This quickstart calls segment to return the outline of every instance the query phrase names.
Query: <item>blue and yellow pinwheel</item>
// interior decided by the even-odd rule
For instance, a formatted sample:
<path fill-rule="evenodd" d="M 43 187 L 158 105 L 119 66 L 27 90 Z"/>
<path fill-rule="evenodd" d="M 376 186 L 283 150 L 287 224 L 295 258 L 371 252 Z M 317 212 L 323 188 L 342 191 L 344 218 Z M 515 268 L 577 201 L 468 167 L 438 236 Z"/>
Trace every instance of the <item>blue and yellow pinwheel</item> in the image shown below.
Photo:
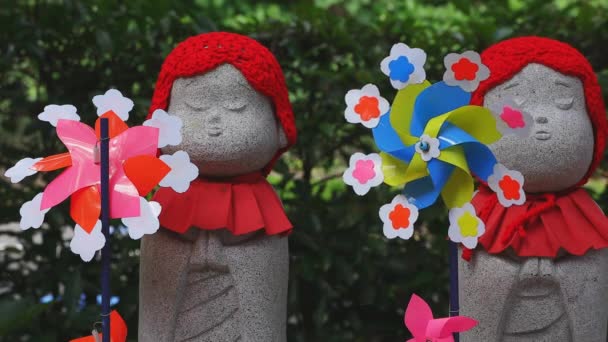
<path fill-rule="evenodd" d="M 486 108 L 469 105 L 471 94 L 456 86 L 449 86 L 442 81 L 431 85 L 427 80 L 420 84 L 409 85 L 398 92 L 388 115 L 383 115 L 379 123 L 373 130 L 374 139 L 381 152 L 384 182 L 392 186 L 404 186 L 403 193 L 411 203 L 421 210 L 436 202 L 440 195 L 448 208 L 461 207 L 472 199 L 474 188 L 473 175 L 485 181 L 492 174 L 496 159 L 487 146 L 501 138 L 492 113 Z"/>

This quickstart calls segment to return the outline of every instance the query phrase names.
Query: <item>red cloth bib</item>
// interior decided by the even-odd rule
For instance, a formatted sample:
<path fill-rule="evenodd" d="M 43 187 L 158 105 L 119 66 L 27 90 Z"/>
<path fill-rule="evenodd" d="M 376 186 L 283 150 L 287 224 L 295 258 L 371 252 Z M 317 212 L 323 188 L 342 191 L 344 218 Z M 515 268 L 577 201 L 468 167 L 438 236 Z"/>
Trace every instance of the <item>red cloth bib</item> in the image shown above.
<path fill-rule="evenodd" d="M 480 243 L 489 254 L 499 254 L 510 246 L 518 256 L 527 257 L 555 257 L 561 249 L 572 255 L 583 255 L 590 249 L 599 249 L 608 247 L 608 220 L 601 209 L 584 189 L 578 188 L 572 191 L 561 194 L 526 195 L 527 199 L 523 205 L 506 208 L 499 204 L 495 193 L 485 186 L 481 186 L 479 191 L 472 201 L 478 215 L 485 222 L 486 230 L 479 240 Z"/>
<path fill-rule="evenodd" d="M 161 204 L 162 208 L 159 218 L 161 226 L 179 233 L 184 233 L 192 226 L 206 230 L 212 230 L 226 228 L 235 235 L 246 234 L 261 229 L 265 229 L 266 234 L 271 235 L 291 232 L 292 225 L 287 218 L 280 200 L 272 187 L 261 173 L 257 172 L 230 178 L 218 179 L 199 178 L 192 182 L 188 190 L 184 193 L 177 193 L 170 188 L 162 188 L 157 191 L 153 199 Z"/>

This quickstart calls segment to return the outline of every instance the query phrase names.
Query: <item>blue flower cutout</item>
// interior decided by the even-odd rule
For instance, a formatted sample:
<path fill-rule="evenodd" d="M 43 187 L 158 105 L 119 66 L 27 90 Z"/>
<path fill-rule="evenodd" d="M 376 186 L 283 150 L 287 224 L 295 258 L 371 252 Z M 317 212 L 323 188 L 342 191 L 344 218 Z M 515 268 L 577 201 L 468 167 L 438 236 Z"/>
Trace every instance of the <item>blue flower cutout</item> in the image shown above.
<path fill-rule="evenodd" d="M 394 60 L 389 63 L 390 74 L 389 77 L 394 80 L 397 80 L 401 82 L 407 82 L 411 74 L 414 72 L 415 68 L 413 64 L 409 60 L 406 56 L 400 56 Z"/>

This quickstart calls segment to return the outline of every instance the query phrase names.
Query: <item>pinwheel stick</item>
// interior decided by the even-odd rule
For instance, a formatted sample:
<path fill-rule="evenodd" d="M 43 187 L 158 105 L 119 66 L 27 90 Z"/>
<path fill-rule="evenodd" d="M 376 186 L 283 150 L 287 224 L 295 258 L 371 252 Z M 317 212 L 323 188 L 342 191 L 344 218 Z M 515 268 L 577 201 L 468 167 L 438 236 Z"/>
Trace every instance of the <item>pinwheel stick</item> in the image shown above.
<path fill-rule="evenodd" d="M 455 316 L 459 316 L 459 308 L 458 269 L 458 251 L 457 244 L 452 241 L 448 241 L 449 245 L 449 252 L 448 256 L 449 262 L 449 277 L 450 317 Z M 459 333 L 454 333 L 454 341 L 459 342 Z"/>
<path fill-rule="evenodd" d="M 103 342 L 110 342 L 110 263 L 111 253 L 110 244 L 109 221 L 110 208 L 109 197 L 109 122 L 107 118 L 100 118 L 100 173 L 101 187 L 101 212 L 102 232 L 106 241 L 101 253 L 102 261 L 101 279 L 102 297 L 102 336 Z"/>

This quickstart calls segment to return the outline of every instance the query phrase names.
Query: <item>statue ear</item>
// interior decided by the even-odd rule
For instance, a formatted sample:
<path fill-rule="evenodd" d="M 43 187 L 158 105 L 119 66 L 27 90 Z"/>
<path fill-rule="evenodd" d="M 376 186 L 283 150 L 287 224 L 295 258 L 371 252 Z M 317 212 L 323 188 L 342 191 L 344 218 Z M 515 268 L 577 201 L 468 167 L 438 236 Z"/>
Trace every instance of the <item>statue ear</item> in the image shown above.
<path fill-rule="evenodd" d="M 281 124 L 278 121 L 278 129 L 279 147 L 280 149 L 287 147 L 288 143 L 287 137 Z"/>

